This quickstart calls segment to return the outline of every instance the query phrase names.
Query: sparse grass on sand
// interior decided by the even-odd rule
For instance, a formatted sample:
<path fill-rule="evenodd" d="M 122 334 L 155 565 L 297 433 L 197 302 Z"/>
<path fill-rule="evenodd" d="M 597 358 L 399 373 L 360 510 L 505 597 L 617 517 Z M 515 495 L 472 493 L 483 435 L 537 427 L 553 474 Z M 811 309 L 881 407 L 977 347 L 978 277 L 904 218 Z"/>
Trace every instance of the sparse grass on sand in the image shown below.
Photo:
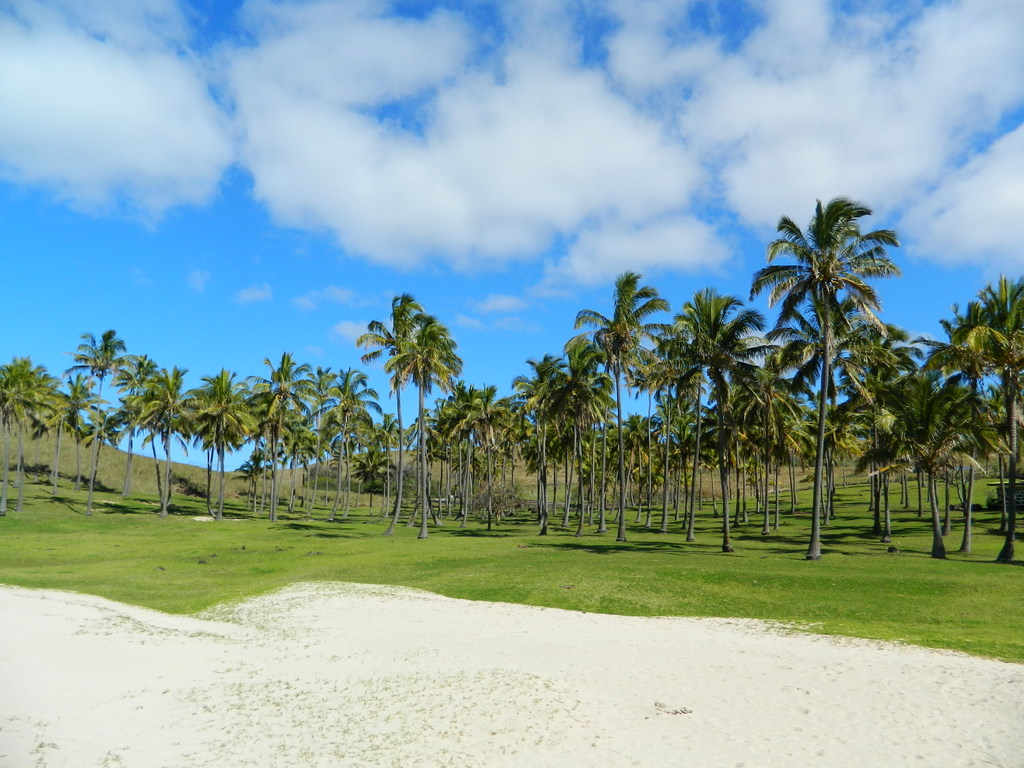
<path fill-rule="evenodd" d="M 699 517 L 696 543 L 685 543 L 680 523 L 673 522 L 668 536 L 630 524 L 626 544 L 614 541 L 614 530 L 598 537 L 589 526 L 583 539 L 555 526 L 548 537 L 538 537 L 532 513 L 501 521 L 490 534 L 474 519 L 465 529 L 449 518 L 425 540 L 416 540 L 417 528 L 399 527 L 394 537 L 383 537 L 384 522 L 365 508 L 329 524 L 325 510 L 282 516 L 276 524 L 249 515 L 240 501 L 231 501 L 225 522 L 198 521 L 207 512 L 204 500 L 175 498 L 173 515 L 160 520 L 153 496 L 97 493 L 95 515 L 84 517 L 85 489 L 75 492 L 64 483 L 53 498 L 47 485 L 28 484 L 24 511 L 0 519 L 0 581 L 11 585 L 79 591 L 171 612 L 186 613 L 304 581 L 342 581 L 418 587 L 453 597 L 629 615 L 746 617 L 781 621 L 818 632 L 906 642 L 1024 663 L 1024 569 L 992 562 L 1001 542 L 994 512 L 976 515 L 974 554 L 957 554 L 961 532 L 959 516 L 947 541 L 948 560 L 930 559 L 930 525 L 912 509 L 894 511 L 894 554 L 872 534 L 866 510 L 867 487 L 863 482 L 838 489 L 837 518 L 824 532 L 824 559 L 806 563 L 807 516 L 783 514 L 781 530 L 762 537 L 760 517 L 734 530 L 735 555 L 721 554 L 719 526 L 708 505 Z"/>

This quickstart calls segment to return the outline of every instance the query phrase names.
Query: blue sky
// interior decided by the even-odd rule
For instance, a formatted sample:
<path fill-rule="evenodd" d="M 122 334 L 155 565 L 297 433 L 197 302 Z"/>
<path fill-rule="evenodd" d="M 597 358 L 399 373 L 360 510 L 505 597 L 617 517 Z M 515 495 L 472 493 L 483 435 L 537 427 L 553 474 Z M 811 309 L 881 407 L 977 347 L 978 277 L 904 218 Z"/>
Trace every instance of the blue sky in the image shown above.
<path fill-rule="evenodd" d="M 904 245 L 892 254 L 904 277 L 878 283 L 886 319 L 919 334 L 939 334 L 938 320 L 1001 273 L 1021 274 L 1024 256 L 1024 5 L 1017 0 L 913 3 L 878 0 L 732 0 L 717 2 L 609 0 L 474 2 L 215 2 L 211 0 L 0 0 L 0 251 L 6 288 L 0 306 L 0 361 L 24 355 L 60 374 L 83 333 L 116 329 L 131 351 L 190 370 L 190 385 L 226 366 L 244 376 L 264 374 L 263 360 L 288 351 L 313 366 L 362 367 L 352 340 L 372 319 L 386 319 L 392 296 L 408 291 L 453 329 L 470 383 L 508 386 L 530 358 L 561 350 L 580 308 L 608 311 L 613 278 L 624 269 L 639 271 L 677 308 L 705 285 L 745 298 L 781 214 L 806 225 L 816 200 L 849 195 L 876 210 L 866 226 L 896 228 Z M 366 369 L 383 394 L 387 385 L 377 368 Z"/>

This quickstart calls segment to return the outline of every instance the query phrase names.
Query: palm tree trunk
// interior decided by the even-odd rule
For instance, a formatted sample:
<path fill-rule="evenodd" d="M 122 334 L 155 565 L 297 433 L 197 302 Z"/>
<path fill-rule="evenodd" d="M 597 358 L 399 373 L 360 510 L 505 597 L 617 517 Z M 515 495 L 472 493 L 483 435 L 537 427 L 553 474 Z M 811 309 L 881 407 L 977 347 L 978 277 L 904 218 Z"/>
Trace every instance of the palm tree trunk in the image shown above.
<path fill-rule="evenodd" d="M 86 516 L 92 516 L 92 506 L 95 478 L 97 471 L 99 444 L 103 429 L 102 424 L 103 418 L 98 423 L 94 424 L 92 454 L 89 489 L 88 488 L 87 501 Z M 102 400 L 103 379 L 100 377 L 97 398 L 97 411 L 105 416 L 105 412 L 101 408 L 99 404 Z"/>
<path fill-rule="evenodd" d="M 618 527 L 616 541 L 626 543 L 625 512 L 625 468 L 622 420 L 621 383 L 621 363 L 616 363 L 614 372 L 616 403 L 616 416 L 618 432 Z"/>
<path fill-rule="evenodd" d="M 388 527 L 383 535 L 392 536 L 401 512 L 404 480 L 404 434 L 401 407 L 401 387 L 395 387 L 396 403 L 396 415 L 398 436 L 397 445 L 397 461 L 395 489 L 395 499 L 393 513 Z"/>
<path fill-rule="evenodd" d="M 8 499 L 9 466 L 10 446 L 10 428 L 8 424 L 4 423 L 3 427 L 4 431 L 3 468 L 2 488 L 0 491 L 0 516 L 5 516 L 7 511 Z"/>
<path fill-rule="evenodd" d="M 421 527 L 417 538 L 424 539 L 428 537 L 427 519 L 430 513 L 429 492 L 429 479 L 427 475 L 425 412 L 425 392 L 423 386 L 418 386 L 418 447 L 420 471 L 421 519 Z"/>
<path fill-rule="evenodd" d="M 968 472 L 968 478 L 966 498 L 964 502 L 964 532 L 961 546 L 959 551 L 963 553 L 970 553 L 972 548 L 973 495 L 975 472 L 974 466 L 970 466 Z"/>
<path fill-rule="evenodd" d="M 725 409 L 726 395 L 724 391 L 724 386 L 720 385 L 716 388 L 716 399 L 718 403 L 718 427 L 717 444 L 719 456 L 719 475 L 722 504 L 722 552 L 731 553 L 735 551 L 731 542 L 730 529 L 729 494 L 729 455 L 726 442 L 725 419 Z"/>
<path fill-rule="evenodd" d="M 129 430 L 128 445 L 125 476 L 122 493 L 122 497 L 126 498 L 130 493 L 131 489 L 133 458 L 133 444 L 135 429 L 133 428 Z"/>
<path fill-rule="evenodd" d="M 25 477 L 24 464 L 23 427 L 20 419 L 18 422 L 17 441 L 17 452 L 16 479 L 18 487 L 18 493 L 16 505 L 16 512 L 20 514 L 23 510 Z"/>
<path fill-rule="evenodd" d="M 1014 559 L 1015 553 L 1016 520 L 1017 506 L 1016 492 L 1018 444 L 1017 403 L 1019 388 L 1016 374 L 1006 373 L 1003 378 L 1009 452 L 1008 461 L 1008 500 L 1005 496 L 1007 507 L 1006 538 L 995 562 L 1011 563 Z"/>
<path fill-rule="evenodd" d="M 219 479 L 218 504 L 216 515 L 216 520 L 222 520 L 225 496 L 225 449 L 223 445 L 218 449 Z"/>
<path fill-rule="evenodd" d="M 882 485 L 882 492 L 884 508 L 883 523 L 883 527 L 881 543 L 890 543 L 892 531 L 891 524 L 890 491 L 890 482 L 889 475 L 887 474 L 880 478 Z"/>
<path fill-rule="evenodd" d="M 171 438 L 169 430 L 164 435 L 165 465 L 163 491 L 161 498 L 161 509 L 160 516 L 163 518 L 167 517 L 169 510 L 171 474 Z"/>
<path fill-rule="evenodd" d="M 58 422 L 56 442 L 54 457 L 53 467 L 51 471 L 52 491 L 52 495 L 56 496 L 59 475 L 60 453 L 63 422 Z"/>
<path fill-rule="evenodd" d="M 691 542 L 695 541 L 695 515 L 698 502 L 700 479 L 699 475 L 702 432 L 702 412 L 701 403 L 703 391 L 703 380 L 702 375 L 698 373 L 697 390 L 695 405 L 695 443 L 692 472 L 691 492 L 689 500 L 688 511 L 686 541 Z"/>
<path fill-rule="evenodd" d="M 818 561 L 821 557 L 821 524 L 825 450 L 826 418 L 829 384 L 831 380 L 831 328 L 828 308 L 824 308 L 821 313 L 819 325 L 822 331 L 822 361 L 818 400 L 815 464 L 812 498 L 811 536 L 805 559 Z"/>
<path fill-rule="evenodd" d="M 934 472 L 928 472 L 928 484 L 930 507 L 931 505 L 933 539 L 931 553 L 931 558 L 944 559 L 946 555 L 943 541 L 938 498 L 937 478 Z"/>
<path fill-rule="evenodd" d="M 671 419 L 672 407 L 671 403 L 666 403 L 665 412 L 665 420 L 663 426 L 663 436 L 665 443 L 663 454 L 663 472 L 662 515 L 659 533 L 668 533 L 669 486 L 670 470 Z"/>
<path fill-rule="evenodd" d="M 156 480 L 157 491 L 162 505 L 163 495 L 163 487 L 160 470 L 160 466 L 156 450 L 155 433 L 150 443 L 153 460 L 153 464 Z"/>
<path fill-rule="evenodd" d="M 207 514 L 213 516 L 212 485 L 213 447 L 206 451 L 206 494 L 205 492 L 206 502 Z"/>

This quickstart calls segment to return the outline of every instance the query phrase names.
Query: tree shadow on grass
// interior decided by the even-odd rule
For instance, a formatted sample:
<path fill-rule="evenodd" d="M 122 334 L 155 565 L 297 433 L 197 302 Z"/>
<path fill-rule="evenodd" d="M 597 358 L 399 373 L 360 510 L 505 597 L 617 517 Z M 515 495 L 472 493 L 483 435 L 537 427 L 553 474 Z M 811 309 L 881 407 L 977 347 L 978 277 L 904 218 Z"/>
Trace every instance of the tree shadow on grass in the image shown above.
<path fill-rule="evenodd" d="M 432 529 L 432 532 L 464 538 L 510 538 L 520 536 L 521 532 L 512 533 L 505 530 L 495 529 L 488 531 L 486 529 L 470 528 L 442 528 L 440 529 Z"/>
<path fill-rule="evenodd" d="M 627 552 L 655 552 L 673 554 L 685 554 L 692 547 L 708 546 L 691 543 L 667 541 L 610 542 L 604 543 L 585 537 L 569 541 L 545 542 L 540 545 L 547 548 L 571 551 L 584 551 L 589 553 L 606 555 Z"/>
<path fill-rule="evenodd" d="M 321 524 L 314 523 L 288 522 L 279 525 L 279 527 L 304 533 L 308 536 L 318 538 L 332 539 L 337 538 L 356 538 L 356 536 L 343 530 L 325 530 Z"/>

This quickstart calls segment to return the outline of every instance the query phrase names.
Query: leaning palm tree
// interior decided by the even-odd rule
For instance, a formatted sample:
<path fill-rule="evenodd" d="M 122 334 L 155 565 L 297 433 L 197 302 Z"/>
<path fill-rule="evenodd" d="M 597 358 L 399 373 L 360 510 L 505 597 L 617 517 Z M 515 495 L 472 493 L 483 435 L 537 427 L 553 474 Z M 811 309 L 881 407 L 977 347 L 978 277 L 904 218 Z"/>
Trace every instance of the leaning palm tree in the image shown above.
<path fill-rule="evenodd" d="M 896 234 L 890 230 L 877 230 L 862 234 L 859 220 L 871 214 L 870 208 L 845 198 L 835 198 L 824 206 L 819 201 L 805 233 L 788 217 L 781 217 L 777 229 L 781 236 L 768 245 L 767 252 L 768 265 L 754 274 L 751 292 L 751 299 L 767 289 L 770 307 L 780 303 L 779 327 L 785 324 L 805 305 L 811 305 L 817 314 L 821 335 L 821 376 L 818 395 L 817 437 L 812 505 L 812 530 L 806 558 L 815 561 L 821 557 L 820 527 L 828 393 L 831 388 L 835 329 L 832 322 L 843 298 L 852 301 L 857 314 L 872 324 L 882 327 L 875 313 L 880 306 L 876 292 L 864 279 L 899 275 L 899 270 L 886 254 L 886 248 L 899 246 Z M 790 256 L 795 262 L 788 264 L 773 264 L 776 258 Z"/>
<path fill-rule="evenodd" d="M 126 346 L 124 341 L 116 336 L 116 330 L 106 330 L 98 341 L 91 333 L 86 333 L 81 336 L 83 340 L 74 356 L 75 365 L 69 371 L 88 371 L 91 377 L 98 381 L 97 399 L 101 410 L 98 411 L 99 422 L 96 426 L 102 432 L 105 412 L 102 408 L 102 392 L 105 379 L 111 374 L 115 374 L 122 364 Z M 86 515 L 92 516 L 92 503 L 100 440 L 94 440 L 93 447 Z"/>
<path fill-rule="evenodd" d="M 356 340 L 356 345 L 369 350 L 361 358 L 362 363 L 366 364 L 386 355 L 390 360 L 405 350 L 414 332 L 425 316 L 421 305 L 408 293 L 393 298 L 390 325 L 374 320 L 368 324 L 367 331 Z M 396 489 L 393 514 L 389 526 L 383 535 L 393 535 L 394 529 L 401 512 L 404 480 L 404 446 L 402 437 L 404 433 L 401 406 L 401 392 L 409 380 L 400 369 L 395 369 L 391 376 L 391 391 L 395 393 L 398 440 L 397 445 Z"/>
<path fill-rule="evenodd" d="M 399 345 L 399 351 L 384 364 L 385 371 L 392 375 L 392 381 L 412 381 L 418 388 L 418 441 L 420 498 L 422 515 L 419 538 L 427 538 L 427 516 L 430 511 L 429 490 L 429 476 L 427 472 L 427 431 L 425 399 L 435 385 L 445 392 L 449 391 L 455 378 L 461 373 L 462 362 L 456 353 L 456 344 L 445 325 L 431 315 L 421 315 L 407 341 Z"/>
<path fill-rule="evenodd" d="M 625 517 L 625 467 L 623 443 L 621 390 L 624 376 L 630 375 L 639 349 L 661 329 L 661 325 L 648 322 L 655 313 L 669 311 L 669 305 L 652 286 L 639 286 L 641 275 L 627 270 L 616 279 L 613 297 L 613 312 L 610 318 L 593 310 L 586 309 L 579 312 L 575 324 L 576 329 L 591 328 L 587 334 L 605 353 L 605 365 L 611 374 L 614 383 L 616 406 L 616 422 L 618 429 L 618 526 L 616 541 L 626 542 Z"/>

